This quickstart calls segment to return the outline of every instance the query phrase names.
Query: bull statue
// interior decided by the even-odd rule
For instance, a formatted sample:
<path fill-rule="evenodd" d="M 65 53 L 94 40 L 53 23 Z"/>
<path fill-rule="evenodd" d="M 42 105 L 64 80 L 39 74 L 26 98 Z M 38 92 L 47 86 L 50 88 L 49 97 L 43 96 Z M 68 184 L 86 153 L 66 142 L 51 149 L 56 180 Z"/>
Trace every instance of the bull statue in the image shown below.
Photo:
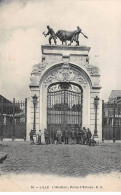
<path fill-rule="evenodd" d="M 81 30 L 79 26 L 78 26 L 76 31 L 71 31 L 71 32 L 63 30 L 58 30 L 55 35 L 60 39 L 61 42 L 62 40 L 62 46 L 65 41 L 65 44 L 67 44 L 67 41 L 70 41 L 70 45 L 69 43 L 70 46 L 73 42 L 74 40 L 76 42 L 76 46 L 80 45 L 79 44 L 79 39 L 78 41 L 79 37 L 80 32 L 85 38 L 89 38 L 87 36 L 82 33 L 82 28 Z"/>

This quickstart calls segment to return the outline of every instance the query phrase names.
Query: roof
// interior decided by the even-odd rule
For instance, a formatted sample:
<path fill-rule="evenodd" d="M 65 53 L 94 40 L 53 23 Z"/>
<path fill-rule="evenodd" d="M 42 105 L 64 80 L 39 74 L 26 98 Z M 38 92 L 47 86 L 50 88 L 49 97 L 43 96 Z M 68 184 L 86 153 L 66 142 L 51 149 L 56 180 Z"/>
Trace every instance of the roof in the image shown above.
<path fill-rule="evenodd" d="M 3 103 L 11 103 L 12 105 L 12 102 L 4 97 L 5 96 L 0 95 L 0 102 L 0 104 L 2 100 L 1 99 L 3 99 Z"/>
<path fill-rule="evenodd" d="M 118 97 L 121 97 L 121 90 L 112 90 L 110 95 L 109 98 L 109 102 L 110 100 L 114 100 Z"/>

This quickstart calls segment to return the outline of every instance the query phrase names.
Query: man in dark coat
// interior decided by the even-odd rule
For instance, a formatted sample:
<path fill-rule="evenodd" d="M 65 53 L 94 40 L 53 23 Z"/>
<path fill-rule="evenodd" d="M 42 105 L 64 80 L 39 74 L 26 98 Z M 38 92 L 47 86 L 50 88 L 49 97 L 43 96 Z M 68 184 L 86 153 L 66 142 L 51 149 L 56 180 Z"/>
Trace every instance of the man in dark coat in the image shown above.
<path fill-rule="evenodd" d="M 80 127 L 79 134 L 79 139 L 82 145 L 84 142 L 84 138 L 83 140 L 84 133 L 82 129 Z"/>
<path fill-rule="evenodd" d="M 87 131 L 85 127 L 83 127 L 83 144 L 86 144 L 87 142 Z"/>
<path fill-rule="evenodd" d="M 46 132 L 46 144 L 50 144 L 50 134 L 48 130 Z"/>
<path fill-rule="evenodd" d="M 34 144 L 33 133 L 32 129 L 30 133 L 29 132 L 31 144 Z"/>
<path fill-rule="evenodd" d="M 89 145 L 90 147 L 91 143 L 91 138 L 92 134 L 90 130 L 89 129 L 88 127 L 87 132 L 87 145 Z"/>
<path fill-rule="evenodd" d="M 55 134 L 54 136 L 54 131 L 51 131 L 51 143 L 54 144 Z"/>
<path fill-rule="evenodd" d="M 64 137 L 65 135 L 65 144 L 68 144 L 69 134 L 68 130 L 66 130 L 65 133 Z"/>
<path fill-rule="evenodd" d="M 76 141 L 78 145 L 79 143 L 79 130 L 76 130 Z"/>
<path fill-rule="evenodd" d="M 41 138 L 42 134 L 40 129 L 38 133 L 38 144 L 41 144 Z"/>
<path fill-rule="evenodd" d="M 45 143 L 48 144 L 50 143 L 50 135 L 48 130 L 46 128 L 44 131 L 45 141 Z"/>
<path fill-rule="evenodd" d="M 75 144 L 75 139 L 76 137 L 74 129 L 72 129 L 71 136 L 71 143 L 74 144 Z"/>

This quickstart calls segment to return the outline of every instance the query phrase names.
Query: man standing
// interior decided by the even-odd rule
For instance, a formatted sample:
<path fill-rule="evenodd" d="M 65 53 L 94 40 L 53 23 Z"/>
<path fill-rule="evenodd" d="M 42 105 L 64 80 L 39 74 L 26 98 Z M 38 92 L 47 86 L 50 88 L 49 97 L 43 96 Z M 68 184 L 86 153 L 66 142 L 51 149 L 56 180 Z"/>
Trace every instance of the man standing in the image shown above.
<path fill-rule="evenodd" d="M 57 143 L 60 144 L 61 144 L 61 140 L 62 134 L 61 130 L 59 129 L 56 134 L 57 138 Z"/>
<path fill-rule="evenodd" d="M 38 144 L 41 144 L 41 137 L 42 133 L 41 135 L 41 130 L 39 130 L 38 135 Z"/>
<path fill-rule="evenodd" d="M 90 147 L 91 143 L 91 138 L 92 134 L 90 130 L 89 129 L 88 127 L 87 132 L 87 145 L 89 145 Z"/>
<path fill-rule="evenodd" d="M 32 129 L 29 135 L 30 135 L 30 140 L 31 144 L 34 144 L 33 133 Z"/>
<path fill-rule="evenodd" d="M 53 29 L 48 26 L 47 27 L 48 31 L 47 34 L 42 33 L 46 36 L 45 37 L 48 35 L 50 35 L 49 39 L 49 43 L 51 46 L 51 39 L 53 39 L 55 44 L 56 44 L 56 38 L 57 38 Z"/>
<path fill-rule="evenodd" d="M 50 144 L 50 134 L 48 130 L 46 128 L 45 138 L 46 144 Z"/>
<path fill-rule="evenodd" d="M 79 130 L 77 128 L 76 133 L 76 143 L 79 144 Z"/>
<path fill-rule="evenodd" d="M 83 143 L 86 144 L 87 140 L 87 131 L 85 127 L 83 127 Z"/>
<path fill-rule="evenodd" d="M 71 136 L 72 145 L 73 144 L 75 144 L 75 133 L 74 129 L 72 129 Z"/>
<path fill-rule="evenodd" d="M 49 133 L 47 129 L 44 129 L 45 142 L 47 144 L 49 144 Z"/>
<path fill-rule="evenodd" d="M 50 135 L 51 139 L 50 143 L 54 144 L 54 131 L 52 130 L 50 134 L 51 136 Z"/>
<path fill-rule="evenodd" d="M 68 130 L 66 130 L 65 133 L 65 144 L 68 144 L 69 134 Z"/>
<path fill-rule="evenodd" d="M 84 142 L 84 138 L 83 140 L 84 136 L 83 138 L 84 133 L 82 128 L 80 128 L 79 132 L 79 136 L 81 144 L 85 143 Z"/>

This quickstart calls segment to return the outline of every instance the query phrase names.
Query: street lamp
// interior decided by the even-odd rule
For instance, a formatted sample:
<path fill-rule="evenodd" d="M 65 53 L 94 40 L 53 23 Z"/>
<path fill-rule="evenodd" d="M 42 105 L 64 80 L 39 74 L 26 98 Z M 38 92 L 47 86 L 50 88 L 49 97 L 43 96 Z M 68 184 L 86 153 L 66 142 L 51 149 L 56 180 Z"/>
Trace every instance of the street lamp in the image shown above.
<path fill-rule="evenodd" d="M 95 125 L 94 136 L 98 136 L 97 133 L 97 109 L 99 101 L 99 99 L 97 95 L 94 99 L 95 111 Z"/>
<path fill-rule="evenodd" d="M 35 135 L 36 133 L 36 108 L 37 100 L 38 96 L 37 98 L 36 94 L 31 98 L 33 98 L 34 110 L 34 118 L 33 129 Z"/>

